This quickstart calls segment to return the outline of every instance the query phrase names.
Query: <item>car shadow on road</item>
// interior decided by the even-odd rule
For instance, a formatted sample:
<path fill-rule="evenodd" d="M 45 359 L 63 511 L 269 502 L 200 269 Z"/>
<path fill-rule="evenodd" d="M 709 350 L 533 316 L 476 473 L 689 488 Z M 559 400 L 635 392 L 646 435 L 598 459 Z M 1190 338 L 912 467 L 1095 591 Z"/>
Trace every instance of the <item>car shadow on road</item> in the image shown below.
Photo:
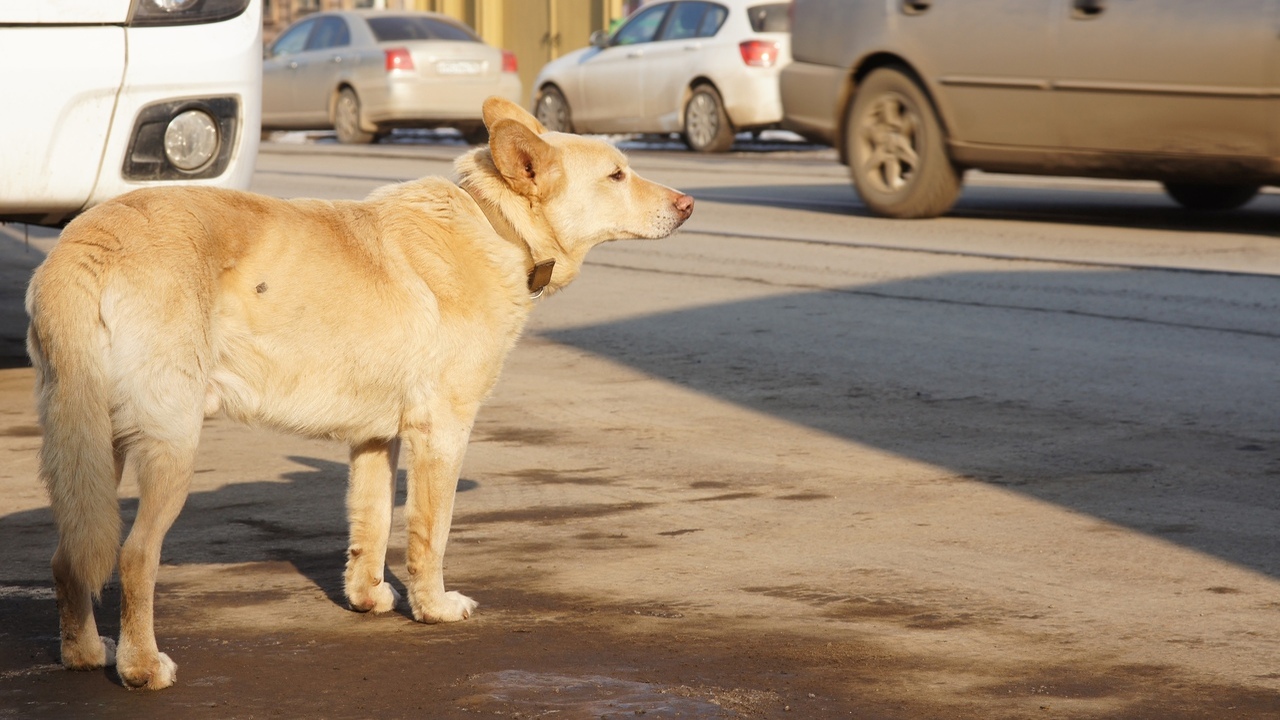
<path fill-rule="evenodd" d="M 1280 194 L 1263 193 L 1243 208 L 1228 212 L 1194 212 L 1183 209 L 1162 193 L 1137 184 L 1132 189 L 1111 191 L 1088 188 L 991 185 L 972 183 L 966 186 L 955 207 L 944 217 L 996 221 L 1012 221 L 1143 229 L 1171 232 L 1242 234 L 1280 238 Z M 684 188 L 699 200 L 815 211 L 833 214 L 873 217 L 849 183 L 814 184 L 746 185 Z"/>
<path fill-rule="evenodd" d="M 1250 308 L 1250 298 L 1280 295 L 1280 278 L 1131 271 L 1019 274 L 978 272 L 771 296 L 549 332 L 544 337 L 636 368 L 648 374 L 773 417 L 950 471 L 958 479 L 1003 487 L 1104 521 L 1099 528 L 1129 528 L 1280 578 L 1280 450 L 1274 420 L 1280 412 L 1280 322 L 1271 299 Z M 1181 297 L 1181 302 L 1164 308 L 1162 297 Z"/>

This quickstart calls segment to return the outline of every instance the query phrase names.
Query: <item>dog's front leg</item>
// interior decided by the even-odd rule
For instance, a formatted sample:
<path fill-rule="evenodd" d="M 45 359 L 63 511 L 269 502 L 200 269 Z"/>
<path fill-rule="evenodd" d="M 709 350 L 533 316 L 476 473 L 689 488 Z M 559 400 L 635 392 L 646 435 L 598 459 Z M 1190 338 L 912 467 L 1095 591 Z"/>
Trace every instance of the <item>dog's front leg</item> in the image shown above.
<path fill-rule="evenodd" d="M 393 609 L 399 600 L 399 594 L 384 580 L 385 560 L 391 526 L 400 440 L 395 439 L 388 441 L 374 441 L 351 447 L 347 508 L 350 532 L 347 564 L 344 579 L 345 593 L 352 609 L 362 612 L 384 612 Z"/>
<path fill-rule="evenodd" d="M 403 434 L 410 456 L 406 505 L 408 594 L 414 619 L 427 623 L 456 621 L 468 618 L 477 606 L 475 601 L 457 592 L 445 592 L 443 578 L 443 559 L 451 522 L 457 483 L 471 424 L 454 418 L 438 419 L 433 417 L 427 428 L 414 427 Z"/>

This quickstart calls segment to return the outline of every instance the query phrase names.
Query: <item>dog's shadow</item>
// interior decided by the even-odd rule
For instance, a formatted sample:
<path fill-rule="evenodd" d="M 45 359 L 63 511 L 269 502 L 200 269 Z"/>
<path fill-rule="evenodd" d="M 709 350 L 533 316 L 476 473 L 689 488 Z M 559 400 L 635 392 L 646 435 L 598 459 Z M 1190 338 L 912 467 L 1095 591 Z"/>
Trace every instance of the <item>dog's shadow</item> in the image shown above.
<path fill-rule="evenodd" d="M 303 466 L 272 481 L 231 482 L 215 490 L 190 493 L 181 515 L 163 542 L 162 563 L 175 565 L 288 562 L 338 606 L 349 607 L 342 587 L 348 537 L 345 507 L 348 465 L 318 458 L 293 456 L 288 459 Z M 0 546 L 6 548 L 4 569 L 0 571 L 0 587 L 51 587 L 47 565 L 57 541 L 51 510 L 46 507 L 0 517 Z M 121 500 L 121 513 L 127 531 L 137 511 L 137 499 L 127 498 Z M 388 556 L 388 579 L 403 593 L 404 585 L 391 569 L 404 562 L 399 552 Z M 395 506 L 402 506 L 405 498 L 405 470 L 398 471 Z M 479 487 L 475 480 L 459 479 L 457 490 L 462 493 Z M 104 602 L 117 592 L 113 586 L 107 586 Z M 403 602 L 398 612 L 407 612 Z"/>

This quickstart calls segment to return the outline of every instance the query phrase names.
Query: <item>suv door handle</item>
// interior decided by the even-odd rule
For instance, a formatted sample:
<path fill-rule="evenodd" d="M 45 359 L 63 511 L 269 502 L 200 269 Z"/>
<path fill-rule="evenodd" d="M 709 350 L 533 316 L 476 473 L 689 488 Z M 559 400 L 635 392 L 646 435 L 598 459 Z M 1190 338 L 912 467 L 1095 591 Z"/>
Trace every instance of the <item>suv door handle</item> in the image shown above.
<path fill-rule="evenodd" d="M 902 5 L 903 9 L 906 14 L 920 14 L 930 9 L 932 4 L 932 0 L 903 0 Z"/>
<path fill-rule="evenodd" d="M 1093 19 L 1102 13 L 1106 8 L 1106 0 L 1073 0 L 1072 7 L 1072 16 L 1076 19 Z"/>

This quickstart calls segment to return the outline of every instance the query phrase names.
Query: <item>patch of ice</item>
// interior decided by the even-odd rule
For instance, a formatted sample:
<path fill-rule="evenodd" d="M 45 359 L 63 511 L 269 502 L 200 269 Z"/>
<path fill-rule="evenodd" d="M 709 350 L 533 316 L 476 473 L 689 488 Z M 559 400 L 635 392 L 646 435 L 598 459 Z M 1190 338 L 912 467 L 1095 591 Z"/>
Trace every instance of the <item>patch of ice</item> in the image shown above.
<path fill-rule="evenodd" d="M 657 685 L 596 675 L 572 676 L 514 670 L 506 670 L 473 677 L 472 681 L 486 689 L 489 699 L 534 711 L 572 713 L 571 717 L 618 717 L 643 715 L 647 718 L 699 718 L 705 720 L 726 719 L 736 716 L 714 702 Z"/>
<path fill-rule="evenodd" d="M 56 593 L 54 589 L 50 587 L 40 587 L 0 585 L 0 599 L 8 599 L 12 598 L 19 599 L 50 600 L 56 600 Z"/>

